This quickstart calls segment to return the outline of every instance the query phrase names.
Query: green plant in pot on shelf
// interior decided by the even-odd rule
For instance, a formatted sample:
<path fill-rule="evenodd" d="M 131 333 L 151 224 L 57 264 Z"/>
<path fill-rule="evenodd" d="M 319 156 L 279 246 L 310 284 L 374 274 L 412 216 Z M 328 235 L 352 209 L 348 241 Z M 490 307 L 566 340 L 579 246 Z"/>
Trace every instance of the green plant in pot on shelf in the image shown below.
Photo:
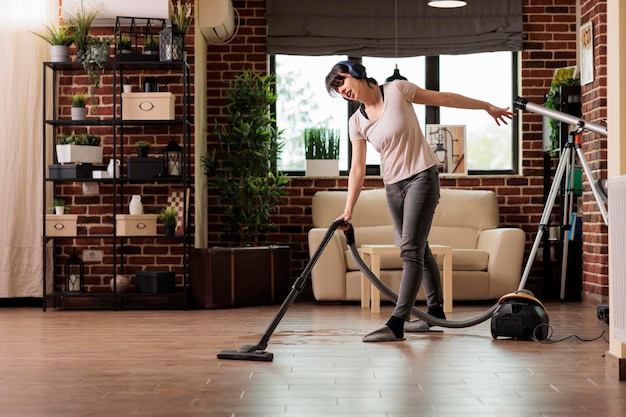
<path fill-rule="evenodd" d="M 145 39 L 144 48 L 144 52 L 142 52 L 146 55 L 157 55 L 159 54 L 159 50 L 160 42 L 158 35 L 147 35 Z"/>
<path fill-rule="evenodd" d="M 124 54 L 130 54 L 132 51 L 132 41 L 131 37 L 127 34 L 121 34 L 117 36 L 116 35 L 115 40 L 116 52 Z"/>
<path fill-rule="evenodd" d="M 145 141 L 137 141 L 135 144 L 136 149 L 139 157 L 147 157 L 150 149 L 151 144 L 149 142 Z"/>
<path fill-rule="evenodd" d="M 276 129 L 274 117 L 270 109 L 277 99 L 274 92 L 275 79 L 273 75 L 263 75 L 247 70 L 235 78 L 226 92 L 227 99 L 225 123 L 216 127 L 214 133 L 218 140 L 218 146 L 202 156 L 201 163 L 212 187 L 216 190 L 217 198 L 222 205 L 226 215 L 229 233 L 228 238 L 238 244 L 251 245 L 258 245 L 263 237 L 276 226 L 271 221 L 271 217 L 279 204 L 283 203 L 284 189 L 290 181 L 277 168 L 278 153 L 283 145 L 281 137 L 282 132 Z"/>
<path fill-rule="evenodd" d="M 75 92 L 71 97 L 71 116 L 72 120 L 84 120 L 86 115 L 86 109 L 87 95 L 82 92 Z"/>
<path fill-rule="evenodd" d="M 178 218 L 178 210 L 174 207 L 165 207 L 158 215 L 158 220 L 164 224 L 165 230 L 165 235 L 170 237 L 175 236 L 175 231 Z"/>
<path fill-rule="evenodd" d="M 73 130 L 71 134 L 63 133 L 58 134 L 56 140 L 56 149 L 57 159 L 59 163 L 102 163 L 103 150 L 101 144 L 101 136 L 87 133 L 77 133 Z"/>
<path fill-rule="evenodd" d="M 69 61 L 69 55 L 70 47 L 74 42 L 74 37 L 67 25 L 61 24 L 56 27 L 52 25 L 44 25 L 45 33 L 31 32 L 43 39 L 51 45 L 51 62 L 65 62 Z"/>
<path fill-rule="evenodd" d="M 85 7 L 83 1 L 81 1 L 81 5 L 74 11 L 72 13 L 68 19 L 68 27 L 74 37 L 74 41 L 76 48 L 77 57 L 79 62 L 83 62 L 85 54 L 89 48 L 90 31 L 94 20 L 100 10 Z"/>
<path fill-rule="evenodd" d="M 56 215 L 61 215 L 66 214 L 70 212 L 70 208 L 66 204 L 65 199 L 57 198 L 53 199 L 52 203 L 49 207 L 49 210 L 53 211 Z"/>

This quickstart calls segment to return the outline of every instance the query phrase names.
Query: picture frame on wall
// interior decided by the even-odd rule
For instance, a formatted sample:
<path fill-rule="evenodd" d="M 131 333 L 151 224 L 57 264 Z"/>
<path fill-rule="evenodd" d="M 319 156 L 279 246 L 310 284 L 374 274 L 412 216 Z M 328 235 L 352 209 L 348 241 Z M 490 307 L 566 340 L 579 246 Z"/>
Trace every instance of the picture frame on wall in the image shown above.
<path fill-rule="evenodd" d="M 580 59 L 581 63 L 580 68 L 580 79 L 581 85 L 585 85 L 594 81 L 594 53 L 593 30 L 593 23 L 590 21 L 580 26 Z"/>
<path fill-rule="evenodd" d="M 426 139 L 439 160 L 438 167 L 439 172 L 443 174 L 454 175 L 467 175 L 466 142 L 466 125 L 452 125 L 426 124 Z"/>

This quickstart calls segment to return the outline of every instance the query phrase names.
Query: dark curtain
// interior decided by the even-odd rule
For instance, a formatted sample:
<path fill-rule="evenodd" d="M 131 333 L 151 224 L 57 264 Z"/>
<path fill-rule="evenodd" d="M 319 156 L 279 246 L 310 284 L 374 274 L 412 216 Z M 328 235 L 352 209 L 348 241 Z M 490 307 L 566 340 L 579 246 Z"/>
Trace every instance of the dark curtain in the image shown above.
<path fill-rule="evenodd" d="M 313 1 L 267 0 L 268 34 L 268 53 L 273 54 L 321 55 L 339 55 L 385 57 L 430 56 L 444 54 L 461 54 L 498 51 L 517 51 L 522 49 L 522 0 L 468 0 L 468 6 L 456 9 L 437 9 L 427 6 L 427 0 L 397 0 L 397 55 L 396 50 L 395 0 L 317 0 Z"/>

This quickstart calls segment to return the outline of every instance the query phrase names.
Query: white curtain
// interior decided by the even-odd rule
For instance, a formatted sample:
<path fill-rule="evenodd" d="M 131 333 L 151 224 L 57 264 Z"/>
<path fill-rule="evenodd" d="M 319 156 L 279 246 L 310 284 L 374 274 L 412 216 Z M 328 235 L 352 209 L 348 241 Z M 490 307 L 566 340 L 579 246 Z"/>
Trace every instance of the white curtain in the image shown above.
<path fill-rule="evenodd" d="M 43 24 L 58 24 L 59 0 L 0 0 L 0 50 L 4 52 L 0 64 L 0 187 L 0 197 L 3 201 L 3 211 L 0 217 L 0 298 L 35 297 L 42 296 L 43 245 L 41 236 L 42 230 L 43 185 L 42 112 L 42 62 L 49 59 L 49 45 L 30 31 L 43 31 Z"/>

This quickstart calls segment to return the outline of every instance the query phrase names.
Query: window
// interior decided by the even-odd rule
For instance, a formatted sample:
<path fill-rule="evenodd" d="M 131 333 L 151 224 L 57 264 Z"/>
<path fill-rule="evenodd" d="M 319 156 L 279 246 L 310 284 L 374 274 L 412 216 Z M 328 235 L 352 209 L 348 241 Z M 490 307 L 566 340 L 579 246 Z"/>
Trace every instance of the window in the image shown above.
<path fill-rule="evenodd" d="M 329 96 L 324 85 L 325 76 L 337 61 L 348 59 L 344 56 L 316 56 L 274 55 L 278 98 L 276 107 L 278 128 L 284 131 L 285 146 L 280 156 L 279 169 L 296 174 L 304 172 L 305 164 L 303 133 L 307 127 L 327 127 L 341 130 L 340 171 L 347 171 L 349 167 L 348 108 L 346 100 Z M 438 83 L 441 91 L 450 91 L 490 102 L 499 106 L 512 106 L 515 85 L 513 52 L 495 52 L 467 55 L 439 56 L 439 74 L 428 74 L 425 57 L 401 58 L 383 58 L 363 57 L 362 62 L 369 76 L 382 83 L 392 74 L 397 62 L 400 73 L 410 81 L 425 88 L 431 88 Z M 427 119 L 425 106 L 414 105 L 423 131 L 426 124 L 466 125 L 468 172 L 473 173 L 511 173 L 516 171 L 516 155 L 515 123 L 498 127 L 487 113 L 472 110 L 441 108 Z M 369 146 L 367 164 L 378 167 L 380 159 L 377 152 Z"/>

